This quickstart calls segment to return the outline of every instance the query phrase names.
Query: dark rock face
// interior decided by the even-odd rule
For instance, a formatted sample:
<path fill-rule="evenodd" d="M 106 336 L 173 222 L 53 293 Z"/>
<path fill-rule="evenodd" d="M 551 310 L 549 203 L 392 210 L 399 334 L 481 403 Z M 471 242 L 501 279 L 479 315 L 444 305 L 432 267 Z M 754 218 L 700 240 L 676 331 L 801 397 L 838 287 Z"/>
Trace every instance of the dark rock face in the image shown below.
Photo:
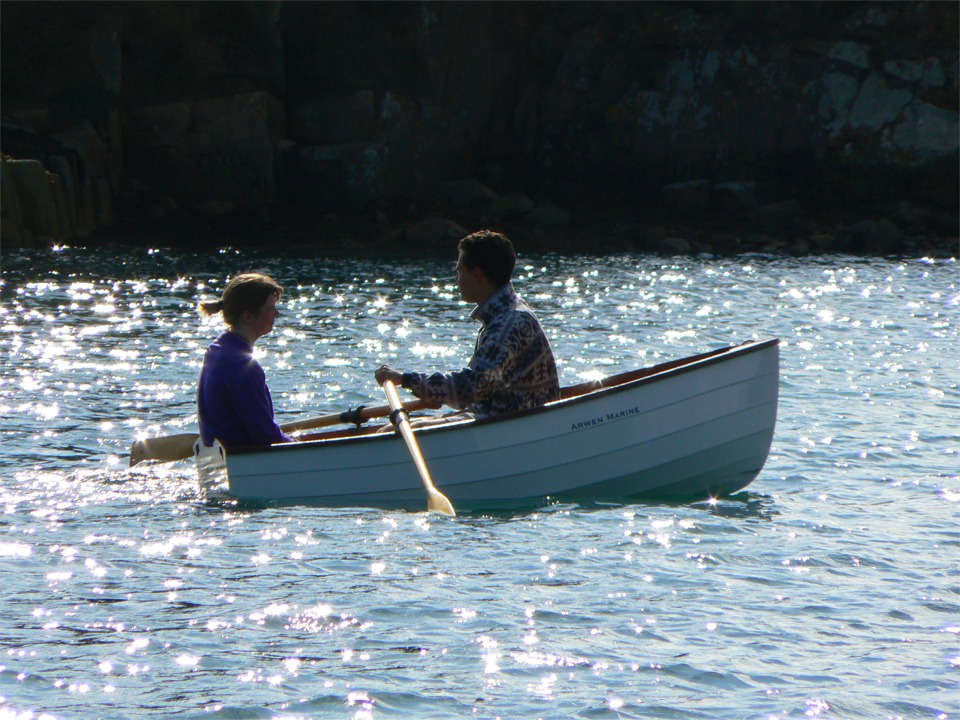
<path fill-rule="evenodd" d="M 549 3 L 185 2 L 91 3 L 2 2 L 3 244 L 7 247 L 63 241 L 101 231 L 117 220 L 247 229 L 296 237 L 334 232 L 341 222 L 369 223 L 368 241 L 437 244 L 451 228 L 493 225 L 556 249 L 602 250 L 608 247 L 669 251 L 785 249 L 789 251 L 899 252 L 927 244 L 955 253 L 958 217 L 958 4 L 945 2 Z"/>

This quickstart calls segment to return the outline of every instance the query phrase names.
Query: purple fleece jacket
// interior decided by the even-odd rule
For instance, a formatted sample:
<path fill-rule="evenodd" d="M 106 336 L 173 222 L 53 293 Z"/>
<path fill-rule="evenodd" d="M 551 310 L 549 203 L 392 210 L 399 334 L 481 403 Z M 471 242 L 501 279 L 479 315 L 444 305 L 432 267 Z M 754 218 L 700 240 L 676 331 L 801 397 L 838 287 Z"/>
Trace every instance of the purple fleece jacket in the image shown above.
<path fill-rule="evenodd" d="M 227 448 L 264 445 L 291 440 L 275 422 L 272 400 L 263 369 L 252 355 L 253 348 L 242 336 L 226 330 L 207 348 L 198 384 L 197 400 L 200 435 L 204 444 L 210 446 L 216 438 Z"/>

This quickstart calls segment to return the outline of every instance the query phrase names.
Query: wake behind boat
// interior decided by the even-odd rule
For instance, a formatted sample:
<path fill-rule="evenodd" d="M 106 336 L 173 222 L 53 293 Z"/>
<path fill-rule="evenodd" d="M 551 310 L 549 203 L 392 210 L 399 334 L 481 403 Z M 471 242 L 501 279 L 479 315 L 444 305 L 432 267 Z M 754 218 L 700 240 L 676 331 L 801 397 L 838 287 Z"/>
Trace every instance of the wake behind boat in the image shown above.
<path fill-rule="evenodd" d="M 769 453 L 776 421 L 779 384 L 779 339 L 770 339 L 729 347 L 563 389 L 561 399 L 536 409 L 480 420 L 467 420 L 415 429 L 415 434 L 435 484 L 459 510 L 530 505 L 552 499 L 623 502 L 641 499 L 702 499 L 732 494 L 746 487 L 759 474 Z M 224 483 L 230 495 L 246 500 L 306 503 L 327 506 L 368 506 L 420 510 L 425 506 L 424 487 L 402 439 L 393 433 L 377 433 L 375 427 L 328 431 L 303 441 L 227 451 L 219 445 L 197 449 L 198 468 L 203 483 Z"/>

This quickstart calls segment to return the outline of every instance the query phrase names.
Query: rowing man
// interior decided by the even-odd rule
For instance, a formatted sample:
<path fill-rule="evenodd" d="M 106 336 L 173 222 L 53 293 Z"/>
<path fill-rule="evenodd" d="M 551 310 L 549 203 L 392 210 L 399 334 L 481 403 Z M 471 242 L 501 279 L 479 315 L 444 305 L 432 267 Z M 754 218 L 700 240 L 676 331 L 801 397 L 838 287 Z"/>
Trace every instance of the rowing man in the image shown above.
<path fill-rule="evenodd" d="M 559 379 L 553 351 L 536 315 L 516 293 L 511 280 L 516 260 L 513 246 L 507 235 L 484 229 L 460 239 L 456 276 L 461 299 L 477 305 L 469 317 L 481 323 L 474 353 L 466 368 L 451 372 L 402 372 L 384 363 L 375 372 L 376 381 L 381 384 L 388 380 L 407 389 L 423 400 L 469 412 L 479 418 L 537 407 L 560 397 Z"/>

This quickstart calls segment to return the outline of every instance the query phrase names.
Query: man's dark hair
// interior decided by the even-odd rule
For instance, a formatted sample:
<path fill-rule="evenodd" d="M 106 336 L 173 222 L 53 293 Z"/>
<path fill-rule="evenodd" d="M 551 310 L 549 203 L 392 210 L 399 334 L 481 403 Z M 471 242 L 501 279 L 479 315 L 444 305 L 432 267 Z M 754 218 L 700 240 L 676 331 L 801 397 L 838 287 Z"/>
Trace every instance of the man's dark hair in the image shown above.
<path fill-rule="evenodd" d="M 468 235 L 460 240 L 458 248 L 463 254 L 463 261 L 470 268 L 480 267 L 494 286 L 501 287 L 511 280 L 516 260 L 516 254 L 512 244 L 508 237 L 501 233 L 490 230 L 483 230 Z"/>

